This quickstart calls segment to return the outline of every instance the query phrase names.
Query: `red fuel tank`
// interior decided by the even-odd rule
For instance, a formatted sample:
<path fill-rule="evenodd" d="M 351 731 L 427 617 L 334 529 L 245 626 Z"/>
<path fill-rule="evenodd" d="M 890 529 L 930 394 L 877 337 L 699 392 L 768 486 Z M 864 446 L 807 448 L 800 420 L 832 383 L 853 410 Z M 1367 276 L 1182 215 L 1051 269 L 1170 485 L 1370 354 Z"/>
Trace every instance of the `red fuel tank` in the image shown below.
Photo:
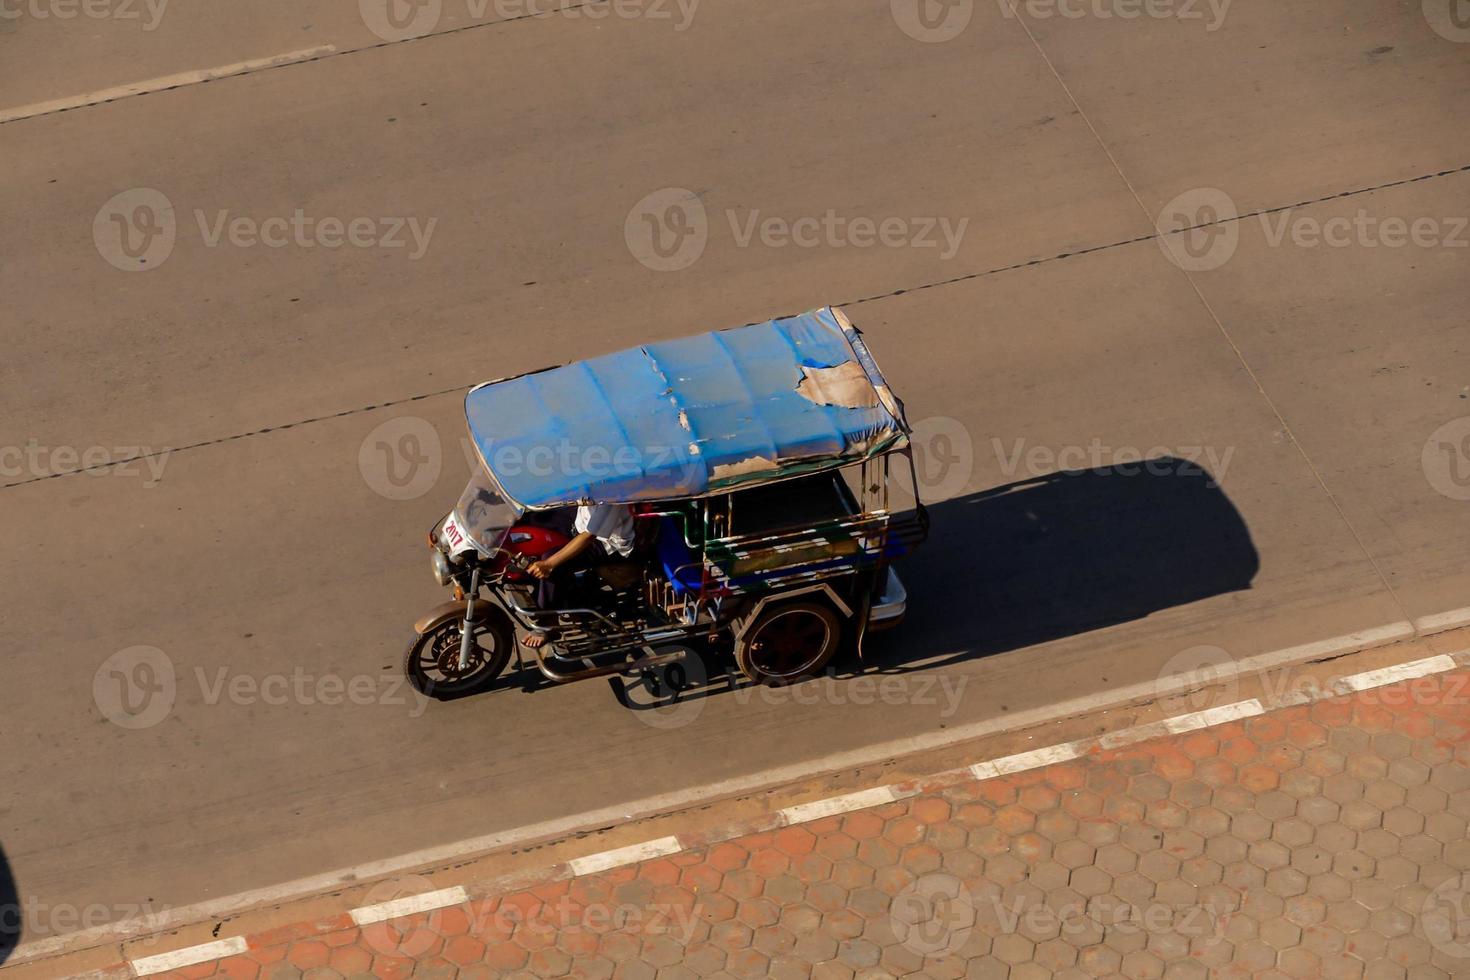
<path fill-rule="evenodd" d="M 531 525 L 515 525 L 508 532 L 502 547 L 507 551 L 534 560 L 545 557 L 565 546 L 571 538 L 557 529 Z M 510 569 L 505 577 L 509 581 L 527 581 L 530 577 L 526 572 Z M 498 572 L 509 562 L 509 558 L 503 554 L 492 566 L 492 572 Z"/>

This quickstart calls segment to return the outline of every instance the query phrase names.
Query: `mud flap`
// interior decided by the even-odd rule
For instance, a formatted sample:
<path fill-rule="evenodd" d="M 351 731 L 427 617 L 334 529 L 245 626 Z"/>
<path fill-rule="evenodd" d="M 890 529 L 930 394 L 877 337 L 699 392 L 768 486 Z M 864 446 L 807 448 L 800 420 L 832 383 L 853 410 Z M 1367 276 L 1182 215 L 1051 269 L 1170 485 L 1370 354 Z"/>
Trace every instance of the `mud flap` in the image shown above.
<path fill-rule="evenodd" d="M 868 628 L 873 599 L 880 576 L 886 576 L 886 566 L 861 572 L 854 583 L 853 602 L 854 610 L 852 620 L 854 626 L 847 641 L 849 653 L 855 654 L 860 661 L 864 659 L 863 647 Z"/>

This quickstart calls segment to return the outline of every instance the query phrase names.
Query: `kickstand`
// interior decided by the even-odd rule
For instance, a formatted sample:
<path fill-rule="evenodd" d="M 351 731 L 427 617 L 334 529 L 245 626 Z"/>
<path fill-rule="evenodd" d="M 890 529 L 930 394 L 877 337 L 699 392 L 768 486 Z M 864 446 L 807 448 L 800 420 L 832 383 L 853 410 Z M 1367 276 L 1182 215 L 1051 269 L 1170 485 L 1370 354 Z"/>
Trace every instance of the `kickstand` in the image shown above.
<path fill-rule="evenodd" d="M 633 708 L 632 704 L 629 700 L 627 694 L 627 685 L 623 682 L 622 678 L 616 675 L 612 675 L 607 678 L 607 682 L 620 706 L 629 709 Z"/>
<path fill-rule="evenodd" d="M 523 693 L 531 693 L 538 689 L 539 685 L 535 672 L 528 671 L 526 662 L 523 656 L 521 644 L 518 639 L 514 646 L 516 663 L 516 676 L 523 678 L 520 686 Z"/>

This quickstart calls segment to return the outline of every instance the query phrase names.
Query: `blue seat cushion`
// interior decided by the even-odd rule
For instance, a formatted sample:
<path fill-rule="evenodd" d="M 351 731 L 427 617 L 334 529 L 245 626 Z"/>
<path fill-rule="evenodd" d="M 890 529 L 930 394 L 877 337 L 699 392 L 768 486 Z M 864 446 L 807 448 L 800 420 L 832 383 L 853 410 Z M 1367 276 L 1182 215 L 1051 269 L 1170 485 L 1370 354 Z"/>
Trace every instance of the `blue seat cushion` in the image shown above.
<path fill-rule="evenodd" d="M 657 542 L 657 557 L 666 578 L 672 585 L 676 594 L 681 595 L 699 592 L 703 576 L 703 568 L 700 556 L 685 543 L 680 520 L 666 516 L 661 519 Z"/>

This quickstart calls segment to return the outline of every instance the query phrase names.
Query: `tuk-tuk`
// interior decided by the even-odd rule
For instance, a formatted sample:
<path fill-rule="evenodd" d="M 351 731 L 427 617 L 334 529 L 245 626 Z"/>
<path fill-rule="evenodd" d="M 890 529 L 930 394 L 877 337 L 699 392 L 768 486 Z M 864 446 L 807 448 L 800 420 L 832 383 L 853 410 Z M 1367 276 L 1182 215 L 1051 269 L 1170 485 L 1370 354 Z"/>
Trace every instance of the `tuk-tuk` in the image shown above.
<path fill-rule="evenodd" d="M 819 674 L 841 649 L 860 654 L 865 632 L 898 624 L 907 598 L 890 563 L 925 538 L 929 521 L 921 501 L 895 514 L 890 466 L 904 466 L 916 499 L 917 485 L 904 410 L 844 312 L 830 307 L 800 315 L 637 348 L 477 386 L 466 395 L 466 417 L 480 466 L 455 507 L 428 535 L 435 577 L 455 598 L 418 621 L 403 669 L 418 690 L 444 699 L 484 689 L 504 671 L 513 655 L 526 668 L 516 631 L 554 637 L 529 653 L 541 675 L 555 683 L 619 675 L 667 690 L 670 666 L 696 654 L 729 657 L 750 682 L 781 685 Z M 573 605 L 539 609 L 531 565 L 569 540 L 571 513 L 597 504 L 628 507 L 635 527 L 633 554 L 580 572 Z"/>

